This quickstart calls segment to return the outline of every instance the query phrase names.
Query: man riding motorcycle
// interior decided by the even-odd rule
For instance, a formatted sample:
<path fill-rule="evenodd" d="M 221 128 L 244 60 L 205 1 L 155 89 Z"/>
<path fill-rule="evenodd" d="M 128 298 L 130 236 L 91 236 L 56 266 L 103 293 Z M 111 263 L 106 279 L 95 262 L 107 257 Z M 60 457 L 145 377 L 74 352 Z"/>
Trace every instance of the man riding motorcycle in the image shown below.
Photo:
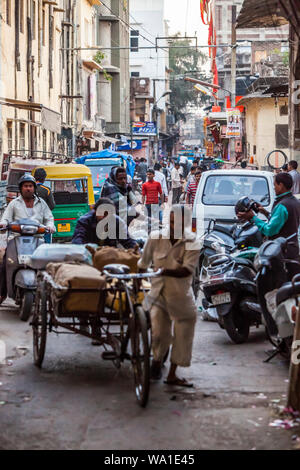
<path fill-rule="evenodd" d="M 19 186 L 20 196 L 10 202 L 5 211 L 0 222 L 0 229 L 5 229 L 9 223 L 23 219 L 31 219 L 41 224 L 45 225 L 47 229 L 50 233 L 54 233 L 56 230 L 54 224 L 54 218 L 46 202 L 37 196 L 36 192 L 37 186 L 35 178 L 29 174 L 26 174 L 21 177 L 18 183 Z M 0 306 L 7 297 L 6 275 L 6 252 L 3 257 L 2 266 L 0 269 Z"/>

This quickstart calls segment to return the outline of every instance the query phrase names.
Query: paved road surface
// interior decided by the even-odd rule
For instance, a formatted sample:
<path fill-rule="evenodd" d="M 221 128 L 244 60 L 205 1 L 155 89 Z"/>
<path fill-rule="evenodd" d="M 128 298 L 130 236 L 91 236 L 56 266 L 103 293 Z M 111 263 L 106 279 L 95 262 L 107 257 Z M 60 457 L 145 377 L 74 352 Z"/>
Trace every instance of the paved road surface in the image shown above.
<path fill-rule="evenodd" d="M 31 345 L 32 337 L 29 325 L 19 321 L 14 304 L 8 300 L 0 309 L 1 339 L 7 343 L 7 364 L 0 366 L 0 420 L 1 426 L 0 449 L 193 449 L 292 449 L 294 444 L 291 436 L 296 434 L 296 429 L 287 431 L 270 427 L 269 423 L 274 419 L 270 401 L 280 399 L 284 405 L 287 386 L 288 365 L 278 357 L 268 364 L 262 362 L 269 345 L 265 340 L 263 330 L 253 330 L 249 344 L 233 345 L 217 324 L 198 320 L 192 367 L 181 371 L 185 377 L 194 382 L 195 389 L 188 389 L 169 387 L 161 382 L 152 385 L 150 400 L 147 409 L 142 409 L 135 403 L 132 374 L 128 363 L 118 371 L 111 362 L 104 362 L 100 357 L 101 349 L 92 346 L 87 338 L 64 335 L 58 337 L 53 333 L 48 336 L 46 356 L 42 371 L 33 366 Z"/>

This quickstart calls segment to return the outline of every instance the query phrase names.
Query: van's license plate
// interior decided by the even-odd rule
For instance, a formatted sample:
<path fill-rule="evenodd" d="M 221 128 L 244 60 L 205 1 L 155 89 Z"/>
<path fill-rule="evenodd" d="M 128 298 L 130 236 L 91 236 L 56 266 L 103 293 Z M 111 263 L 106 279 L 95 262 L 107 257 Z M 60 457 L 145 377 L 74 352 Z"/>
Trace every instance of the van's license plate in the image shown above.
<path fill-rule="evenodd" d="M 219 305 L 229 303 L 231 302 L 231 294 L 229 293 L 221 293 L 223 294 L 212 295 L 211 297 L 213 305 Z"/>
<path fill-rule="evenodd" d="M 65 223 L 67 224 L 58 224 L 58 232 L 70 232 L 71 230 L 70 223 Z"/>
<path fill-rule="evenodd" d="M 18 257 L 18 261 L 19 265 L 24 265 L 28 264 L 31 259 L 31 255 L 19 255 Z"/>

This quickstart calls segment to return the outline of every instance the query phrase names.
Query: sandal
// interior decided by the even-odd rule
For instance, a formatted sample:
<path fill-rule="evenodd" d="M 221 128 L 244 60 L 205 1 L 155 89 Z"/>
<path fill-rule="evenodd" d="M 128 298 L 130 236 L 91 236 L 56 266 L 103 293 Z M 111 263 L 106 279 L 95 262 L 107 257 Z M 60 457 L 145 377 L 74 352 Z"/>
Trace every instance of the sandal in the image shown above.
<path fill-rule="evenodd" d="M 181 386 L 189 388 L 192 388 L 194 386 L 193 383 L 191 383 L 187 382 L 187 380 L 183 378 L 183 379 L 176 378 L 175 380 L 166 380 L 165 379 L 164 384 L 176 386 Z"/>

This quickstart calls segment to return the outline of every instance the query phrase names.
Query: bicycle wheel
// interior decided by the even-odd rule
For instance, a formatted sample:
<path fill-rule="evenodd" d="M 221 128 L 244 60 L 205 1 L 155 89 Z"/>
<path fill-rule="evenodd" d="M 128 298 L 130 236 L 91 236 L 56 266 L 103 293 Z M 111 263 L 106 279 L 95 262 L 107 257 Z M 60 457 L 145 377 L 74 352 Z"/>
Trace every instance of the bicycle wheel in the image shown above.
<path fill-rule="evenodd" d="M 41 367 L 44 358 L 46 345 L 47 331 L 47 299 L 45 287 L 44 282 L 39 288 L 36 293 L 35 305 L 35 309 L 32 321 L 33 335 L 33 347 L 34 363 L 37 367 Z"/>
<path fill-rule="evenodd" d="M 281 169 L 283 165 L 287 163 L 288 159 L 287 155 L 281 150 L 277 149 L 272 151 L 265 157 L 270 168 L 274 169 L 272 170 L 277 170 Z"/>
<path fill-rule="evenodd" d="M 131 357 L 134 375 L 135 387 L 135 391 L 138 403 L 144 408 L 148 402 L 150 383 L 150 352 L 148 335 L 147 320 L 146 315 L 142 307 L 139 305 L 135 307 L 135 313 L 134 318 L 131 324 L 131 333 L 130 331 L 131 343 L 132 357 Z"/>

